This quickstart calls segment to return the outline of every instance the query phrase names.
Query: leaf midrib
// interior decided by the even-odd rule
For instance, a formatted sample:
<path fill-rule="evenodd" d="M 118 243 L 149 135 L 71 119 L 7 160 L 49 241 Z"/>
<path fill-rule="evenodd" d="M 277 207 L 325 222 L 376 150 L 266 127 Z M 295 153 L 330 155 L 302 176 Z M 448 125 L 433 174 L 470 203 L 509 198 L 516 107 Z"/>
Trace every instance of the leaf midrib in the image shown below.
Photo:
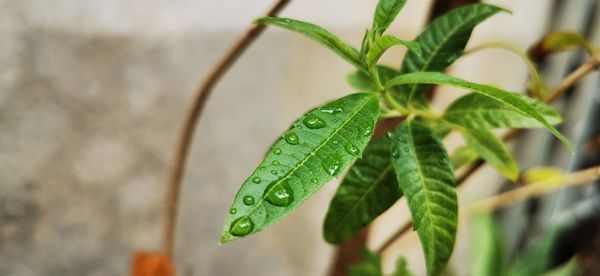
<path fill-rule="evenodd" d="M 413 132 L 412 128 L 411 123 L 408 125 L 408 129 L 410 137 L 411 146 L 418 165 L 418 170 L 420 178 L 420 182 L 422 183 L 423 191 L 426 203 L 426 207 L 429 217 L 433 215 L 430 205 L 430 199 L 429 199 L 425 183 L 428 177 L 423 174 L 421 161 L 416 150 L 416 146 L 414 142 Z M 433 227 L 428 227 L 428 231 L 433 239 L 433 244 L 437 240 L 434 238 L 436 235 Z M 434 261 L 435 259 L 435 252 L 434 248 L 430 248 L 430 255 L 431 253 Z M 419 222 L 419 229 L 422 224 L 422 217 Z M 433 220 L 430 220 L 430 223 L 433 224 Z M 425 245 L 428 247 L 429 249 L 429 245 Z"/>
<path fill-rule="evenodd" d="M 366 99 L 364 103 L 354 110 L 352 114 L 348 117 L 346 121 L 342 124 L 327 138 L 324 141 L 308 154 L 305 157 L 303 161 L 296 166 L 288 173 L 278 181 L 274 183 L 271 189 L 280 186 L 283 181 L 288 179 L 290 175 L 291 175 L 306 163 L 318 151 L 326 144 L 347 124 L 352 121 L 352 118 L 362 110 L 372 99 L 373 95 L 369 95 L 369 98 Z M 255 204 L 256 205 L 249 210 L 245 216 L 249 216 L 253 213 L 260 207 L 264 205 L 264 197 L 261 196 L 259 201 Z"/>
<path fill-rule="evenodd" d="M 420 71 L 425 71 L 430 65 L 433 59 L 432 57 L 439 52 L 442 47 L 442 46 L 438 47 L 436 47 L 430 56 L 427 60 L 425 64 L 421 69 L 420 67 Z M 444 45 L 445 45 L 449 38 L 453 36 L 457 31 L 463 28 L 465 24 L 464 24 L 454 29 L 453 29 L 447 37 L 445 37 L 440 45 Z M 414 83 L 409 92 L 408 103 L 412 102 L 414 92 L 416 91 L 416 87 L 419 85 Z M 470 22 L 475 19 L 479 17 L 480 16 L 476 16 L 476 17 L 470 19 L 465 22 Z"/>
<path fill-rule="evenodd" d="M 377 177 L 377 178 L 373 183 L 361 197 L 356 202 L 349 211 L 345 214 L 343 218 L 343 219 L 339 221 L 341 222 L 345 221 L 359 204 L 366 196 L 368 194 L 373 190 L 375 186 L 378 186 L 375 184 L 382 182 L 385 177 L 389 171 L 391 171 L 393 167 L 391 161 L 390 163 L 384 170 L 381 175 Z M 332 233 L 336 233 L 344 223 L 338 223 L 334 228 L 335 231 Z M 328 235 L 329 239 L 332 235 Z"/>

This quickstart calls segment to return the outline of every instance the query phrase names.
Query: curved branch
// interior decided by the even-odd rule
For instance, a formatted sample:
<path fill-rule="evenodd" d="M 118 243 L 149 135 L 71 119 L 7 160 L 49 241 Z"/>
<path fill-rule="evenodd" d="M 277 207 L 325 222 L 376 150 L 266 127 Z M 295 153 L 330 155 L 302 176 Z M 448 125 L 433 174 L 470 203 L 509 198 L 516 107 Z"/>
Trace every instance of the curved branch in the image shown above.
<path fill-rule="evenodd" d="M 177 211 L 182 180 L 189 150 L 193 137 L 196 126 L 208 98 L 214 87 L 220 79 L 249 46 L 264 30 L 267 26 L 254 24 L 245 33 L 224 56 L 209 74 L 198 90 L 195 98 L 187 114 L 178 142 L 166 197 L 164 233 L 163 242 L 163 250 L 165 255 L 172 258 L 175 244 L 175 232 L 177 217 Z M 291 0 L 279 0 L 270 10 L 267 15 L 270 16 L 276 16 Z"/>

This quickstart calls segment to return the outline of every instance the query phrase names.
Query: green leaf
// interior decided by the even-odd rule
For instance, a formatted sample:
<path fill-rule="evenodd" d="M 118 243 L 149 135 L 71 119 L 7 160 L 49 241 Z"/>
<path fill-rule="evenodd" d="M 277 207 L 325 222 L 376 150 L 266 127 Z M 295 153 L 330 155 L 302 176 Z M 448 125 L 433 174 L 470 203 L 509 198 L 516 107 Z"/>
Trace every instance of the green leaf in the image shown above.
<path fill-rule="evenodd" d="M 446 150 L 441 142 L 430 129 L 420 122 L 410 120 L 401 124 L 401 126 L 392 132 L 392 162 L 400 188 L 407 198 L 413 221 L 414 226 L 420 238 L 425 255 L 428 273 L 430 275 L 439 275 L 446 265 L 453 251 L 456 233 L 458 212 L 457 205 L 456 185 L 454 175 Z"/>
<path fill-rule="evenodd" d="M 420 72 L 401 75 L 389 81 L 386 85 L 389 87 L 397 85 L 422 83 L 444 85 L 449 85 L 468 89 L 511 107 L 515 110 L 523 115 L 535 120 L 545 127 L 552 133 L 564 144 L 570 149 L 572 149 L 571 145 L 565 137 L 545 119 L 543 115 L 530 103 L 517 94 L 505 91 L 496 87 L 469 82 L 461 79 L 456 78 L 437 72 Z"/>
<path fill-rule="evenodd" d="M 337 37 L 318 25 L 287 18 L 267 17 L 262 17 L 255 22 L 262 24 L 268 24 L 278 26 L 304 35 L 320 43 L 334 51 L 337 54 L 358 68 L 365 69 L 361 62 L 359 52 L 351 46 L 347 44 Z"/>
<path fill-rule="evenodd" d="M 519 168 L 511 153 L 499 138 L 488 130 L 483 128 L 473 129 L 466 128 L 461 130 L 462 133 L 468 145 L 478 153 L 478 155 L 493 167 L 497 169 L 502 175 L 515 182 L 519 175 Z"/>
<path fill-rule="evenodd" d="M 484 216 L 478 217 L 474 220 L 472 231 L 473 239 L 471 243 L 471 248 L 470 275 L 487 276 L 502 276 L 506 267 L 504 253 L 502 237 L 492 217 L 488 215 Z"/>
<path fill-rule="evenodd" d="M 394 204 L 402 195 L 400 191 L 392 168 L 390 156 L 390 137 L 384 136 L 367 146 L 362 159 L 357 160 L 350 169 L 337 190 L 330 204 L 324 223 L 323 233 L 326 241 L 336 244 L 346 241 Z"/>
<path fill-rule="evenodd" d="M 458 148 L 451 154 L 450 155 L 450 159 L 452 163 L 454 171 L 455 170 L 457 170 L 461 168 L 466 165 L 470 164 L 475 161 L 476 161 L 479 156 L 475 150 L 468 146 L 462 146 Z"/>
<path fill-rule="evenodd" d="M 377 90 L 368 74 L 362 71 L 357 71 L 352 73 L 347 76 L 347 81 L 351 86 L 360 91 L 365 91 L 376 92 Z M 380 80 L 384 83 L 393 78 L 399 75 L 399 72 L 396 70 L 385 66 L 377 65 L 376 64 L 376 68 L 379 75 Z M 393 90 L 397 88 L 392 88 Z"/>
<path fill-rule="evenodd" d="M 377 63 L 382 54 L 391 47 L 397 45 L 401 45 L 405 46 L 408 50 L 413 52 L 418 55 L 422 54 L 421 53 L 420 45 L 414 41 L 408 41 L 400 39 L 390 35 L 386 35 L 380 37 L 376 39 L 369 49 L 366 56 L 366 61 L 368 68 Z"/>
<path fill-rule="evenodd" d="M 538 121 L 517 111 L 511 106 L 481 94 L 471 93 L 460 98 L 453 102 L 446 110 L 444 114 L 444 119 L 449 122 L 471 128 L 540 128 L 545 126 Z M 535 109 L 549 124 L 554 125 L 560 124 L 562 120 L 560 113 L 553 108 L 536 100 L 520 94 L 515 95 Z"/>
<path fill-rule="evenodd" d="M 404 59 L 400 71 L 402 74 L 425 71 L 435 71 L 439 72 L 443 71 L 457 59 L 462 55 L 466 44 L 475 26 L 489 17 L 499 12 L 504 10 L 495 6 L 483 4 L 474 4 L 455 9 L 433 21 L 415 40 L 421 45 L 422 54 L 418 55 L 413 52 L 409 52 Z M 396 93 L 391 95 L 401 104 L 406 103 L 416 107 L 422 107 L 427 106 L 427 100 L 423 92 L 428 89 L 428 85 L 415 85 L 417 84 L 402 88 L 402 93 Z"/>
<path fill-rule="evenodd" d="M 376 8 L 374 16 L 373 25 L 372 30 L 379 36 L 389 27 L 405 4 L 407 0 L 380 0 Z"/>
<path fill-rule="evenodd" d="M 350 265 L 348 273 L 351 276 L 383 276 L 381 261 L 381 257 L 372 252 L 365 248 L 362 253 L 363 257 L 363 261 L 359 263 Z"/>
<path fill-rule="evenodd" d="M 254 172 L 244 181 L 234 200 L 220 240 L 224 243 L 261 231 L 291 212 L 327 182 L 338 175 L 343 169 L 355 159 L 366 146 L 372 135 L 379 113 L 379 103 L 377 93 L 359 93 L 347 96 L 326 104 L 304 115 L 283 136 L 274 146 Z"/>
<path fill-rule="evenodd" d="M 408 269 L 408 265 L 406 259 L 403 257 L 399 257 L 396 263 L 396 268 L 394 273 L 393 276 L 413 276 L 413 273 Z"/>

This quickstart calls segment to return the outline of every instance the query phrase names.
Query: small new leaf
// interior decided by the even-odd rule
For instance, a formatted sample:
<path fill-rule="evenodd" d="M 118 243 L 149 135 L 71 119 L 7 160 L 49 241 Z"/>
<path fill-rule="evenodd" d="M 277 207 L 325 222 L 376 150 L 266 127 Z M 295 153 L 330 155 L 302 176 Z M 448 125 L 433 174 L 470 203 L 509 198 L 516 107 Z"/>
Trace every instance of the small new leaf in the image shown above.
<path fill-rule="evenodd" d="M 501 174 L 512 181 L 516 181 L 519 175 L 519 168 L 510 151 L 506 147 L 501 140 L 487 129 L 470 129 L 466 128 L 462 129 L 462 133 L 469 147 L 475 150 L 480 157 L 486 161 L 493 167 L 497 169 Z"/>
<path fill-rule="evenodd" d="M 418 55 L 413 52 L 409 52 L 404 59 L 400 70 L 402 74 L 424 71 L 435 72 L 440 72 L 444 70 L 462 55 L 466 44 L 469 39 L 474 28 L 480 23 L 491 16 L 504 10 L 495 6 L 483 4 L 474 4 L 455 9 L 439 17 L 435 20 L 414 40 L 421 45 L 422 50 L 422 54 Z M 427 100 L 424 94 L 428 86 L 415 84 L 402 89 L 401 93 L 395 93 L 391 95 L 400 103 L 407 102 L 416 107 L 420 107 L 427 106 Z"/>
<path fill-rule="evenodd" d="M 293 211 L 327 182 L 341 173 L 345 167 L 358 157 L 371 138 L 380 111 L 377 93 L 359 93 L 347 96 L 321 106 L 301 117 L 280 139 L 257 168 L 244 182 L 235 197 L 220 240 L 224 243 L 261 231 Z"/>
<path fill-rule="evenodd" d="M 401 75 L 389 81 L 386 86 L 391 87 L 404 84 L 414 84 L 423 83 L 428 84 L 449 85 L 468 89 L 485 96 L 491 99 L 507 105 L 526 117 L 532 118 L 549 130 L 553 134 L 565 145 L 570 149 L 573 149 L 568 141 L 556 128 L 552 126 L 536 108 L 530 103 L 514 92 L 508 92 L 498 88 L 491 86 L 469 82 L 461 79 L 456 78 L 437 72 L 419 72 Z"/>
<path fill-rule="evenodd" d="M 347 76 L 347 81 L 351 86 L 359 91 L 363 91 L 376 92 L 377 90 L 372 81 L 369 75 L 362 71 L 359 70 L 353 73 L 352 73 Z M 399 75 L 399 73 L 397 70 L 384 66 L 376 65 L 376 70 L 379 75 L 380 81 L 384 83 L 393 78 Z M 392 90 L 396 90 L 395 86 Z"/>
<path fill-rule="evenodd" d="M 413 52 L 418 55 L 420 55 L 421 51 L 419 43 L 412 41 L 408 41 L 400 39 L 390 35 L 386 35 L 378 38 L 375 41 L 370 47 L 367 53 L 366 58 L 366 62 L 368 67 L 370 67 L 377 63 L 382 54 L 391 47 L 397 45 L 401 45 L 405 46 L 408 50 Z"/>
<path fill-rule="evenodd" d="M 471 128 L 475 129 L 480 128 L 544 128 L 543 124 L 529 116 L 524 115 L 520 112 L 516 110 L 510 105 L 500 102 L 487 96 L 475 93 L 471 93 L 460 98 L 455 101 L 448 107 L 444 113 L 444 119 L 449 122 Z M 561 123 L 562 119 L 560 113 L 553 108 L 536 100 L 520 94 L 515 95 L 535 109 L 550 125 L 556 125 Z"/>
<path fill-rule="evenodd" d="M 357 160 L 344 178 L 331 202 L 324 223 L 323 232 L 326 242 L 337 244 L 346 241 L 392 206 L 402 195 L 397 183 L 393 170 L 390 157 L 390 137 L 384 136 L 367 146 L 361 159 Z"/>
<path fill-rule="evenodd" d="M 419 235 L 424 252 L 429 275 L 439 275 L 447 263 L 453 251 L 456 233 L 458 212 L 455 177 L 446 150 L 440 141 L 429 128 L 419 122 L 410 120 L 401 124 L 399 128 L 392 132 L 392 163 L 401 190 L 407 199 L 414 226 Z"/>
<path fill-rule="evenodd" d="M 476 151 L 471 148 L 467 146 L 462 146 L 453 151 L 450 155 L 450 159 L 452 163 L 454 171 L 455 170 L 457 170 L 475 161 L 479 156 Z"/>
<path fill-rule="evenodd" d="M 360 60 L 360 55 L 357 50 L 323 28 L 317 25 L 288 18 L 267 17 L 263 17 L 256 20 L 256 23 L 273 25 L 281 27 L 304 35 L 318 42 L 334 51 L 337 54 L 355 66 L 360 69 L 365 69 Z"/>
<path fill-rule="evenodd" d="M 379 36 L 389 27 L 405 4 L 407 0 L 380 0 L 376 8 L 374 16 L 373 25 L 372 30 Z"/>

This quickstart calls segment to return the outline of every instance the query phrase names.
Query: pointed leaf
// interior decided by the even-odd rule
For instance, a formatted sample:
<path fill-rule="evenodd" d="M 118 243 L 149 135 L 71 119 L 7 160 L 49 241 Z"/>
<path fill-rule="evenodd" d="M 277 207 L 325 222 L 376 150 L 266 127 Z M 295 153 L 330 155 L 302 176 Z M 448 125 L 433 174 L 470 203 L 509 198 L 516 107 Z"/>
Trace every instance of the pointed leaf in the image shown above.
<path fill-rule="evenodd" d="M 509 105 L 490 98 L 481 94 L 471 93 L 460 98 L 453 102 L 446 110 L 444 114 L 444 119 L 449 122 L 471 128 L 540 128 L 545 126 L 540 122 L 519 112 Z M 514 94 L 535 109 L 549 124 L 554 125 L 560 124 L 562 119 L 560 113 L 553 108 L 534 99 L 518 94 Z"/>
<path fill-rule="evenodd" d="M 379 114 L 379 103 L 377 93 L 359 93 L 344 97 L 319 107 L 300 118 L 293 126 L 275 145 L 258 167 L 242 185 L 234 200 L 221 237 L 221 243 L 225 243 L 262 230 L 274 223 L 294 210 L 324 184 L 340 173 L 366 146 L 371 136 Z"/>
<path fill-rule="evenodd" d="M 388 136 L 383 137 L 368 145 L 365 150 L 363 159 L 357 160 L 343 180 L 330 204 L 325 220 L 323 229 L 325 241 L 336 244 L 346 241 L 354 235 L 393 205 L 402 195 L 400 191 L 392 168 L 390 154 L 390 141 Z"/>
<path fill-rule="evenodd" d="M 533 47 L 532 46 L 531 52 L 536 56 L 544 56 L 548 54 L 556 52 L 565 51 L 577 48 L 582 48 L 586 50 L 589 55 L 593 55 L 597 51 L 595 46 L 591 43 L 581 34 L 577 32 L 567 31 L 557 31 L 559 32 L 552 33 L 545 36 Z"/>
<path fill-rule="evenodd" d="M 262 24 L 268 24 L 278 26 L 304 35 L 320 43 L 334 51 L 337 54 L 354 65 L 358 68 L 362 68 L 364 67 L 360 61 L 359 52 L 351 46 L 347 44 L 337 37 L 318 25 L 287 18 L 267 17 L 262 17 L 255 22 Z"/>
<path fill-rule="evenodd" d="M 488 130 L 486 129 L 470 129 L 466 128 L 462 129 L 462 133 L 470 148 L 474 149 L 480 157 L 493 167 L 499 171 L 502 175 L 511 180 L 514 181 L 519 177 L 519 168 L 511 153 L 499 138 Z"/>
<path fill-rule="evenodd" d="M 383 53 L 391 47 L 397 45 L 401 45 L 405 46 L 408 50 L 413 52 L 418 55 L 422 53 L 419 45 L 417 42 L 413 41 L 402 40 L 390 35 L 386 35 L 376 39 L 370 47 L 368 52 L 366 56 L 366 62 L 368 67 L 374 65 L 379 59 Z"/>
<path fill-rule="evenodd" d="M 440 141 L 429 128 L 419 122 L 410 120 L 405 122 L 397 129 L 392 132 L 392 162 L 400 188 L 407 198 L 413 221 L 414 226 L 420 238 L 425 255 L 428 273 L 430 275 L 439 275 L 447 263 L 453 251 L 456 233 L 458 212 L 457 205 L 456 185 L 454 175 L 446 150 Z"/>
<path fill-rule="evenodd" d="M 531 118 L 535 120 L 545 127 L 571 150 L 571 145 L 565 137 L 545 119 L 543 115 L 538 111 L 527 101 L 517 94 L 505 91 L 496 87 L 469 82 L 461 79 L 456 78 L 437 72 L 420 72 L 401 75 L 387 82 L 387 86 L 392 86 L 404 84 L 426 83 L 429 84 L 448 85 L 465 88 L 486 96 L 492 99 L 507 105 L 523 115 Z"/>
<path fill-rule="evenodd" d="M 374 16 L 373 25 L 373 29 L 375 33 L 379 36 L 389 27 L 405 4 L 407 0 L 380 0 L 376 8 Z"/>
<path fill-rule="evenodd" d="M 474 4 L 452 10 L 446 14 L 439 17 L 435 20 L 414 40 L 421 45 L 422 54 L 418 55 L 413 52 L 409 52 L 404 59 L 401 68 L 401 73 L 410 73 L 424 71 L 435 71 L 439 72 L 443 71 L 457 59 L 462 55 L 466 44 L 474 28 L 481 22 L 493 15 L 504 10 L 495 6 L 483 4 Z M 414 106 L 421 107 L 427 105 L 427 101 L 423 92 L 426 91 L 428 86 L 422 85 L 411 85 L 403 88 L 402 93 L 394 94 L 393 97 L 398 100 L 401 104 L 409 102 Z"/>

